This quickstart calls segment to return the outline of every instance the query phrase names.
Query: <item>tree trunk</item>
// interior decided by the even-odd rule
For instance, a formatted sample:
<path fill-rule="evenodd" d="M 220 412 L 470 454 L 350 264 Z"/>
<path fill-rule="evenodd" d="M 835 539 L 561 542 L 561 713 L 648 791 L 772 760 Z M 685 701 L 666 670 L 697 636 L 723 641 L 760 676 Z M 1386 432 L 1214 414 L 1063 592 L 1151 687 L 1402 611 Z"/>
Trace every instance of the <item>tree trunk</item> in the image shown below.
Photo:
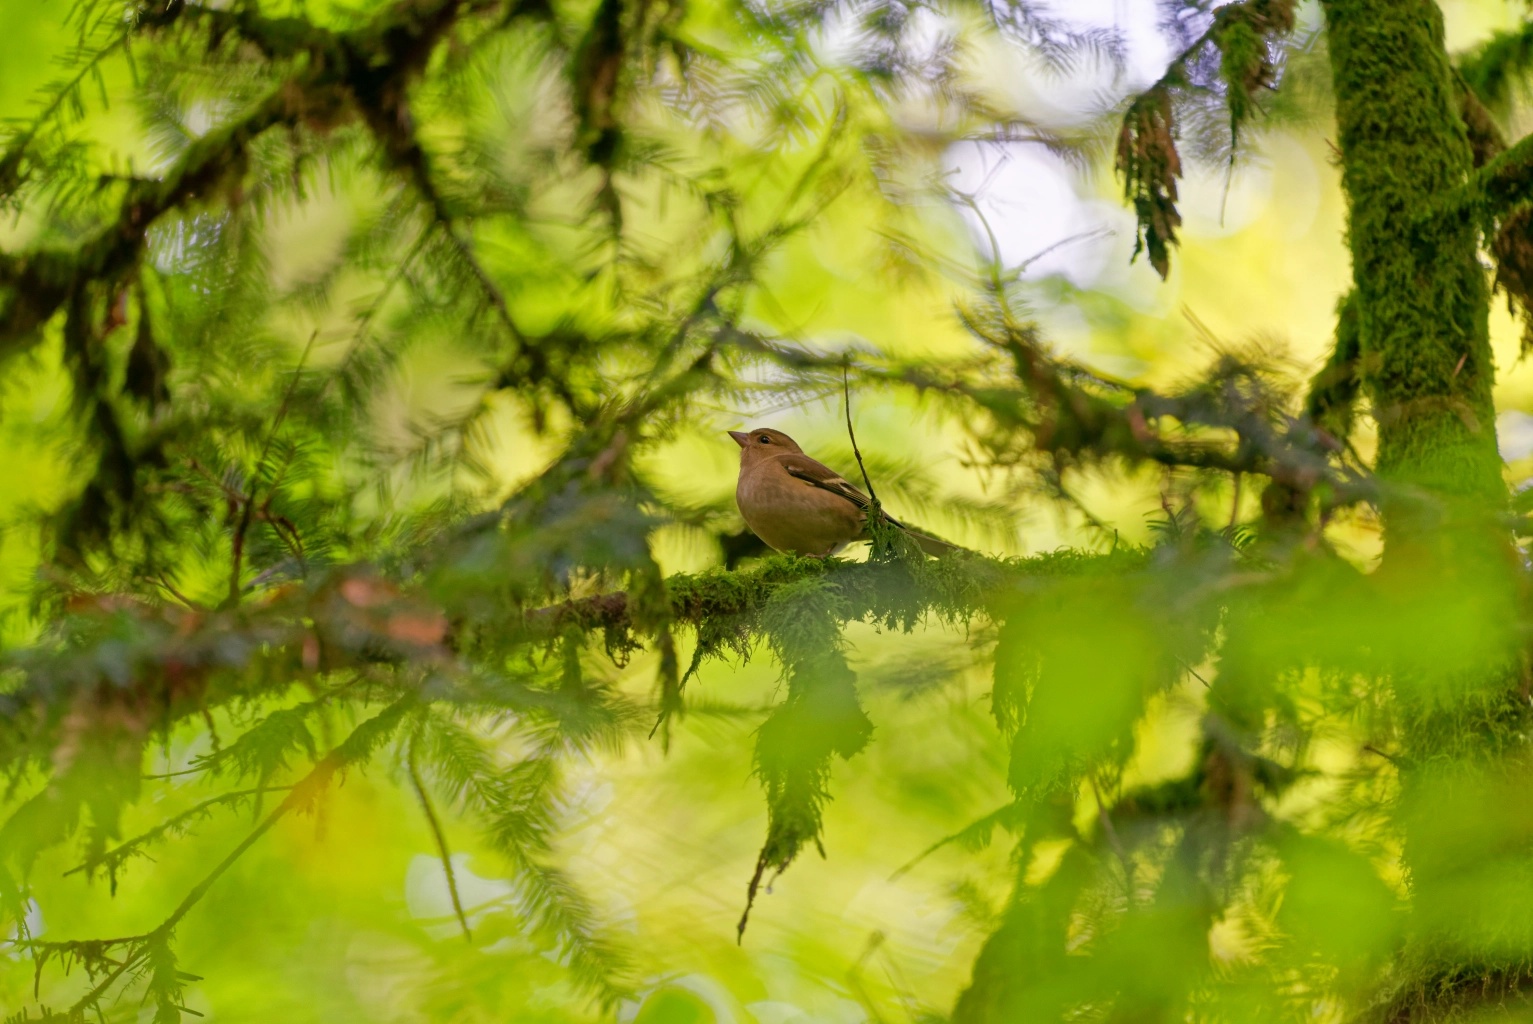
<path fill-rule="evenodd" d="M 1360 377 L 1378 425 L 1377 473 L 1388 491 L 1383 504 L 1387 541 L 1380 582 L 1440 610 L 1421 619 L 1419 647 L 1397 647 L 1397 668 L 1389 682 L 1399 703 L 1400 802 L 1397 811 L 1413 905 L 1409 944 L 1393 976 L 1394 992 L 1378 1013 L 1386 1021 L 1436 1020 L 1506 998 L 1527 983 L 1526 956 L 1533 932 L 1505 917 L 1517 894 L 1482 873 L 1495 842 L 1468 826 L 1464 808 L 1477 808 L 1493 823 L 1496 796 L 1518 772 L 1514 738 L 1528 729 L 1528 702 L 1517 698 L 1516 640 L 1465 647 L 1460 660 L 1442 654 L 1469 634 L 1516 622 L 1516 562 L 1509 532 L 1494 518 L 1506 503 L 1491 397 L 1495 371 L 1488 335 L 1489 288 L 1479 252 L 1479 228 L 1459 201 L 1474 165 L 1438 8 L 1432 0 L 1326 0 L 1325 6 L 1349 224 Z M 1527 867 L 1526 849 L 1507 836 L 1508 868 L 1514 875 Z"/>
<path fill-rule="evenodd" d="M 1431 0 L 1330 0 L 1325 4 L 1345 191 L 1349 202 L 1349 236 L 1360 330 L 1360 372 L 1378 424 L 1377 472 L 1387 483 L 1424 488 L 1436 495 L 1494 502 L 1505 494 L 1495 436 L 1492 391 L 1494 368 L 1488 336 L 1489 295 L 1485 272 L 1478 259 L 1478 231 L 1468 216 L 1438 213 L 1472 171 L 1472 157 L 1444 45 L 1441 13 Z M 1412 518 L 1397 506 L 1390 528 Z"/>

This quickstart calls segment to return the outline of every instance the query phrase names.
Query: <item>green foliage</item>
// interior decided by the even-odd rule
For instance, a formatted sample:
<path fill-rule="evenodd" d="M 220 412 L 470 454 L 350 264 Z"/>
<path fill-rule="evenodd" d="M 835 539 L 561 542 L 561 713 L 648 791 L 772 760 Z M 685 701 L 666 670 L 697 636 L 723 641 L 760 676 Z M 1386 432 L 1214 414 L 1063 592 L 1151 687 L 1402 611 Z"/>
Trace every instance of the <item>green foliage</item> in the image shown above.
<path fill-rule="evenodd" d="M 1458 66 L 1465 82 L 1478 98 L 1491 109 L 1504 115 L 1517 95 L 1521 80 L 1533 66 L 1533 30 L 1525 25 L 1513 30 L 1496 32 L 1476 49 L 1460 58 Z"/>
<path fill-rule="evenodd" d="M 32 437 L 50 469 L 5 507 L 8 578 L 0 658 L 2 991 L 33 993 L 10 1021 L 122 1019 L 136 1003 L 165 1024 L 193 1011 L 196 958 L 255 958 L 236 938 L 250 907 L 219 895 L 304 816 L 321 851 L 348 782 L 378 796 L 337 874 L 361 875 L 386 858 L 367 830 L 409 815 L 452 907 L 433 925 L 375 908 L 375 930 L 406 946 L 432 1019 L 577 1019 L 629 1010 L 642 1022 L 710 1020 L 714 1004 L 662 968 L 612 903 L 583 887 L 563 843 L 585 770 L 660 748 L 725 714 L 755 726 L 748 760 L 765 798 L 735 942 L 764 891 L 810 847 L 834 858 L 845 791 L 891 745 L 926 802 L 955 816 L 959 784 L 880 718 L 895 700 L 926 708 L 975 662 L 988 670 L 991 726 L 965 719 L 964 750 L 994 767 L 1002 806 L 925 849 L 974 856 L 1008 836 L 1004 903 L 967 880 L 954 893 L 985 926 L 954 1021 L 1112 1020 L 1441 1019 L 1521 989 L 1529 960 L 1528 699 L 1526 509 L 1509 510 L 1494 438 L 1485 247 L 1509 293 L 1523 299 L 1531 143 L 1497 144 L 1468 100 L 1500 101 L 1524 60 L 1505 38 L 1453 74 L 1433 5 L 1333 0 L 1323 8 L 1354 265 L 1330 358 L 1301 402 L 1290 369 L 1268 348 L 1217 346 L 1202 373 L 1160 389 L 1120 381 L 1055 353 L 1029 318 L 997 244 L 957 301 L 969 348 L 951 356 L 805 341 L 775 295 L 816 246 L 854 234 L 901 240 L 900 283 L 930 283 L 918 235 L 941 233 L 922 211 L 946 144 L 971 138 L 1069 140 L 988 106 L 953 42 L 927 47 L 927 7 L 487 1 L 76 5 L 64 75 L 5 137 L 0 196 L 17 221 L 0 243 L 1 428 L 30 393 L 57 396 Z M 1015 558 L 963 551 L 932 561 L 872 509 L 867 560 L 749 554 L 727 501 L 685 491 L 684 444 L 714 434 L 723 411 L 853 396 L 914 403 L 947 421 L 1002 498 L 943 495 L 919 453 L 866 460 L 884 501 L 1003 535 L 1024 493 L 1068 503 L 1080 474 L 1153 471 L 1165 480 L 1152 541 Z M 1182 47 L 1162 78 L 1119 108 L 1116 159 L 1150 264 L 1168 275 L 1184 154 L 1230 169 L 1305 51 L 1293 2 L 1169 5 Z M 1017 3 L 952 10 L 1052 62 L 1112 46 Z M 763 708 L 698 693 L 705 670 L 730 659 L 774 664 L 780 689 Z M 1360 568 L 1333 547 L 1336 518 L 1376 513 L 1388 524 L 1383 564 Z M 889 671 L 868 654 L 941 629 L 966 638 L 958 664 L 917 656 Z M 268 926 L 307 929 L 324 892 L 268 887 Z M 691 536 L 719 566 L 667 573 L 663 537 Z M 1180 715 L 1175 769 L 1147 774 L 1149 735 Z M 1350 446 L 1364 397 L 1379 431 L 1372 468 Z M 684 812 L 701 816 L 718 779 L 687 778 Z M 88 908 L 52 934 L 35 924 L 71 899 Z M 881 935 L 846 979 L 876 1018 L 863 981 Z M 837 55 L 823 42 L 834 25 L 857 25 Z M 301 230 L 329 217 L 327 253 Z M 910 127 L 920 102 L 941 115 Z"/>

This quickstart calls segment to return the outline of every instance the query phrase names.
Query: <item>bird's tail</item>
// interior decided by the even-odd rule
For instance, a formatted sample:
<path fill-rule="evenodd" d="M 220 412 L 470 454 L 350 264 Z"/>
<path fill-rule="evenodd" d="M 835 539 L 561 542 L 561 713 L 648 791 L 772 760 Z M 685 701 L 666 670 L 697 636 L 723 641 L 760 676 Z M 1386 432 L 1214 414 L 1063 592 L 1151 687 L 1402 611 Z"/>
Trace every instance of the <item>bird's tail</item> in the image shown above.
<path fill-rule="evenodd" d="M 931 556 L 939 557 L 966 550 L 960 546 L 944 540 L 925 532 L 898 521 L 884 513 L 884 519 L 901 530 L 915 541 L 922 551 Z"/>
<path fill-rule="evenodd" d="M 908 527 L 903 527 L 905 533 L 912 538 L 925 553 L 932 556 L 939 557 L 966 550 L 960 546 L 925 533 Z"/>

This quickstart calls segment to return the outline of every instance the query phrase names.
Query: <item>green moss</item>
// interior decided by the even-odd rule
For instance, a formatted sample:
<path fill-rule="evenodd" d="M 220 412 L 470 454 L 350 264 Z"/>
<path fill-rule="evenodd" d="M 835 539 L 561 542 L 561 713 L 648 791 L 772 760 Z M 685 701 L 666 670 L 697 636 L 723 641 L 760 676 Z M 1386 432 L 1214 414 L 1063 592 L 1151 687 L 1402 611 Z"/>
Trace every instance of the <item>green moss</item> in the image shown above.
<path fill-rule="evenodd" d="M 675 615 L 682 619 L 695 620 L 711 614 L 737 614 L 762 605 L 777 588 L 786 584 L 822 575 L 828 567 L 837 564 L 834 560 L 803 558 L 787 555 L 776 555 L 764 560 L 756 566 L 743 570 L 716 569 L 695 575 L 679 574 L 667 578 L 666 585 Z"/>
<path fill-rule="evenodd" d="M 1472 156 L 1444 49 L 1441 16 L 1434 4 L 1368 0 L 1331 0 L 1326 6 L 1344 185 L 1347 194 L 1362 380 L 1379 422 L 1378 472 L 1385 480 L 1479 500 L 1504 499 L 1491 398 L 1494 370 L 1488 335 L 1489 288 L 1478 260 L 1479 234 L 1475 224 L 1459 212 L 1438 212 L 1437 201 L 1463 184 L 1472 170 Z"/>
<path fill-rule="evenodd" d="M 967 552 L 937 559 L 856 562 L 775 555 L 745 570 L 714 569 L 698 574 L 677 574 L 664 581 L 675 621 L 695 626 L 710 656 L 739 645 L 722 641 L 762 633 L 797 632 L 799 619 L 813 618 L 837 628 L 848 621 L 871 620 L 888 627 L 910 630 L 927 614 L 955 623 L 987 611 L 1027 579 L 1116 574 L 1138 570 L 1149 564 L 1147 549 L 1120 547 L 1104 555 L 1066 549 L 1028 558 L 998 559 Z M 604 609 L 595 603 L 572 610 L 586 630 L 600 626 Z"/>
<path fill-rule="evenodd" d="M 1326 363 L 1312 380 L 1305 404 L 1305 413 L 1313 423 L 1343 442 L 1351 435 L 1360 384 L 1359 376 L 1361 348 L 1358 308 L 1354 293 L 1349 292 L 1338 302 L 1334 348 Z"/>
<path fill-rule="evenodd" d="M 1506 544 L 1489 531 L 1453 530 L 1507 501 L 1494 428 L 1494 369 L 1488 335 L 1489 288 L 1479 257 L 1482 225 L 1443 198 L 1462 193 L 1473 172 L 1474 157 L 1444 46 L 1441 14 L 1434 3 L 1379 0 L 1329 0 L 1326 9 L 1356 290 L 1341 312 L 1334 380 L 1318 381 L 1311 405 L 1317 413 L 1340 414 L 1342 403 L 1317 400 L 1343 392 L 1349 316 L 1356 315 L 1356 376 L 1371 400 L 1380 433 L 1376 471 L 1395 486 L 1383 507 L 1390 541 L 1382 574 L 1396 591 L 1469 595 L 1467 581 L 1499 578 Z M 1434 665 L 1424 649 L 1406 649 L 1391 685 L 1400 703 L 1401 800 L 1396 812 L 1411 881 L 1415 929 L 1380 1020 L 1444 1020 L 1495 991 L 1498 977 L 1521 977 L 1521 936 L 1499 932 L 1495 914 L 1466 902 L 1466 867 L 1485 855 L 1488 845 L 1456 817 L 1468 794 L 1491 786 L 1488 780 L 1504 768 L 1508 734 L 1521 734 L 1525 700 L 1506 697 L 1510 675 L 1482 662 Z M 1468 599 L 1444 601 L 1422 629 L 1452 640 L 1472 636 L 1483 623 L 1511 619 L 1512 603 L 1490 592 L 1485 614 L 1453 620 Z M 1436 677 L 1461 672 L 1468 688 Z M 1504 718 L 1483 713 L 1491 707 L 1512 712 Z"/>

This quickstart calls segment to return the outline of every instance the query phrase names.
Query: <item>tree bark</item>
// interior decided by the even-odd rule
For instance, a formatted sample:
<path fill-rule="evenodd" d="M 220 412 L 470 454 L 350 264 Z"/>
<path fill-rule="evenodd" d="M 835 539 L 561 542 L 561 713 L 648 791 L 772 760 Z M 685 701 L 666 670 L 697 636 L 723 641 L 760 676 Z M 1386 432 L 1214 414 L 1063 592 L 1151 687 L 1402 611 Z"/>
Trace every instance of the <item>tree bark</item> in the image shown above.
<path fill-rule="evenodd" d="M 1433 0 L 1324 0 L 1353 266 L 1357 369 L 1378 425 L 1377 472 L 1384 486 L 1386 548 L 1380 575 L 1417 605 L 1419 646 L 1395 644 L 1397 666 L 1391 675 L 1400 726 L 1400 796 L 1395 811 L 1411 893 L 1410 938 L 1377 1019 L 1395 1022 L 1437 1019 L 1505 997 L 1527 983 L 1526 950 L 1533 946 L 1533 928 L 1505 920 L 1515 891 L 1479 873 L 1493 844 L 1464 826 L 1463 807 L 1490 807 L 1517 769 L 1514 738 L 1528 729 L 1528 702 L 1516 699 L 1515 636 L 1471 644 L 1469 634 L 1506 628 L 1517 621 L 1517 562 L 1510 532 L 1495 518 L 1508 502 L 1495 433 L 1487 271 L 1480 262 L 1480 226 L 1461 200 L 1476 160 L 1444 42 L 1442 14 Z M 1505 852 L 1518 873 L 1527 867 L 1526 852 L 1509 839 Z"/>
<path fill-rule="evenodd" d="M 1489 290 L 1478 256 L 1479 234 L 1471 218 L 1448 210 L 1444 200 L 1463 186 L 1473 169 L 1473 156 L 1444 45 L 1442 17 L 1433 0 L 1327 0 L 1325 7 L 1346 196 L 1360 339 L 1360 370 L 1378 425 L 1377 473 L 1389 483 L 1422 488 L 1439 496 L 1495 503 L 1506 495 L 1495 437 L 1492 391 L 1494 368 L 1488 333 Z M 1390 529 L 1412 518 L 1397 507 Z"/>

